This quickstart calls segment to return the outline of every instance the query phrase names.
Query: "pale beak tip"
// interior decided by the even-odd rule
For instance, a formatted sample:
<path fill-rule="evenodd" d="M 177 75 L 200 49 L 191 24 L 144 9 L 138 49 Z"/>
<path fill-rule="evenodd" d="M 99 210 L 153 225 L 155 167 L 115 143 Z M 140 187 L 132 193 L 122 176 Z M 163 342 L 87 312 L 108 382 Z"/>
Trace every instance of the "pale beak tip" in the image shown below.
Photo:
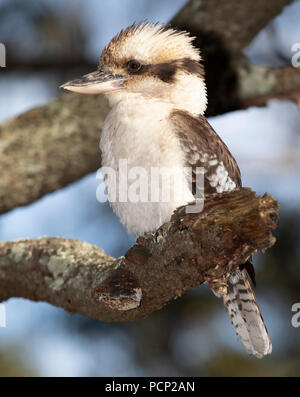
<path fill-rule="evenodd" d="M 66 89 L 68 90 L 68 85 L 69 84 L 65 83 L 61 85 L 60 84 L 59 88 Z"/>
<path fill-rule="evenodd" d="M 72 85 L 73 84 L 66 83 L 61 85 L 60 84 L 59 88 L 69 91 L 76 92 L 80 92 L 80 91 L 77 87 Z"/>

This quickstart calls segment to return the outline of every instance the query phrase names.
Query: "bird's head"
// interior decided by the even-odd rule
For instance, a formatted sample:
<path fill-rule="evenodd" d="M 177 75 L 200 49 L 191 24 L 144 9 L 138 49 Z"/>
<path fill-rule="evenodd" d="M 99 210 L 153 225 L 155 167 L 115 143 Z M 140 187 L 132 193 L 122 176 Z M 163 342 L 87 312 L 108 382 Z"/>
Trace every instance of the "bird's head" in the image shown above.
<path fill-rule="evenodd" d="M 203 67 L 200 63 L 201 59 L 199 51 L 192 43 L 193 39 L 187 32 L 175 30 L 158 24 L 148 23 L 133 25 L 120 32 L 104 49 L 101 56 L 98 70 L 75 80 L 65 83 L 62 88 L 72 91 L 87 94 L 105 94 L 109 99 L 112 105 L 132 95 L 136 95 L 153 100 L 159 100 L 169 103 L 177 108 L 189 111 L 196 114 L 203 114 L 205 110 L 207 101 Z"/>

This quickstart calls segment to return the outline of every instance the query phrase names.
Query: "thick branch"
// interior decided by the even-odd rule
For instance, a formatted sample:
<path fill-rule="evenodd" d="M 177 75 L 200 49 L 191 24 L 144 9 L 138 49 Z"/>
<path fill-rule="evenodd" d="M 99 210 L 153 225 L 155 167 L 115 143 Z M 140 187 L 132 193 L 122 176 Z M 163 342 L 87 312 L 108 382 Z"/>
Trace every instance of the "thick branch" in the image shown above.
<path fill-rule="evenodd" d="M 204 210 L 197 214 L 185 214 L 184 206 L 177 210 L 170 221 L 161 227 L 155 235 L 150 234 L 138 239 L 137 244 L 130 249 L 125 256 L 116 260 L 104 253 L 101 249 L 84 242 L 54 238 L 42 238 L 34 240 L 22 240 L 14 242 L 0 242 L 0 300 L 5 300 L 11 297 L 22 297 L 37 301 L 45 301 L 64 308 L 71 312 L 77 312 L 99 320 L 110 321 L 127 321 L 142 318 L 159 309 L 188 290 L 196 287 L 206 281 L 217 291 L 222 291 L 229 273 L 256 251 L 264 250 L 273 245 L 276 239 L 270 233 L 276 226 L 279 205 L 275 199 L 266 194 L 261 198 L 249 189 L 244 189 L 239 191 L 216 196 L 206 202 Z"/>
<path fill-rule="evenodd" d="M 19 206 L 29 204 L 46 194 L 61 188 L 100 167 L 101 163 L 99 145 L 99 138 L 102 124 L 108 110 L 107 101 L 102 97 L 71 95 L 65 94 L 44 106 L 36 108 L 3 123 L 0 127 L 0 214 Z"/>
<path fill-rule="evenodd" d="M 180 26 L 184 25 L 189 30 L 197 30 L 206 36 L 211 34 L 224 43 L 224 45 L 231 55 L 239 57 L 245 47 L 249 45 L 253 38 L 274 18 L 282 11 L 283 7 L 291 3 L 294 0 L 260 0 L 256 0 L 254 5 L 253 0 L 228 0 L 224 1 L 216 0 L 190 0 L 186 6 L 173 18 L 172 24 Z"/>
<path fill-rule="evenodd" d="M 256 106 L 261 106 L 265 105 L 267 101 L 273 98 L 285 100 L 291 100 L 298 102 L 300 98 L 300 68 L 286 67 L 277 67 L 275 68 L 250 64 L 247 60 L 243 60 L 237 64 L 237 69 L 239 76 L 239 95 L 241 103 L 243 107 Z"/>

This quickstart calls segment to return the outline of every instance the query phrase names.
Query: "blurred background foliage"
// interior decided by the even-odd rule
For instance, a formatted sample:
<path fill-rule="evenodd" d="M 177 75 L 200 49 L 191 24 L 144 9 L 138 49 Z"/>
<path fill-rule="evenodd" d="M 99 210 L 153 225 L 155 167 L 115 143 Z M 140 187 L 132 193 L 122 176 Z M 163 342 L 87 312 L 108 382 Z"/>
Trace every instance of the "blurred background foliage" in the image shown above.
<path fill-rule="evenodd" d="M 232 112 L 209 119 L 238 159 L 244 178 L 244 185 L 250 186 L 260 194 L 268 191 L 280 200 L 282 208 L 279 226 L 275 234 L 278 239 L 276 245 L 263 255 L 259 253 L 255 259 L 257 274 L 257 295 L 273 341 L 274 353 L 261 361 L 247 356 L 237 340 L 221 302 L 204 286 L 186 294 L 149 318 L 132 323 L 121 324 L 97 322 L 79 315 L 72 315 L 44 303 L 36 303 L 14 298 L 6 303 L 7 328 L 0 328 L 0 376 L 104 376 L 175 375 L 184 376 L 300 376 L 300 330 L 291 326 L 291 304 L 300 301 L 300 244 L 299 176 L 300 116 L 296 105 L 288 102 L 271 101 L 266 108 Z M 0 0 L 0 41 L 7 47 L 7 67 L 0 70 L 0 121 L 46 102 L 60 93 L 58 87 L 62 82 L 94 69 L 104 45 L 114 34 L 134 21 L 147 19 L 166 23 L 187 2 L 183 0 L 98 1 Z M 14 210 L 0 217 L 0 240 L 48 235 L 82 239 L 98 245 L 114 256 L 122 255 L 133 242 L 133 238 L 126 233 L 108 206 L 97 202 L 95 193 L 97 184 L 94 173 L 58 192 L 48 195 L 32 205 Z M 300 8 L 298 0 L 259 35 L 247 51 L 248 56 L 271 65 L 284 58 L 285 49 L 290 45 L 286 37 L 300 37 L 300 27 L 290 22 L 295 12 L 300 18 Z M 263 58 L 264 48 L 269 58 Z M 215 78 L 211 70 L 208 78 Z"/>

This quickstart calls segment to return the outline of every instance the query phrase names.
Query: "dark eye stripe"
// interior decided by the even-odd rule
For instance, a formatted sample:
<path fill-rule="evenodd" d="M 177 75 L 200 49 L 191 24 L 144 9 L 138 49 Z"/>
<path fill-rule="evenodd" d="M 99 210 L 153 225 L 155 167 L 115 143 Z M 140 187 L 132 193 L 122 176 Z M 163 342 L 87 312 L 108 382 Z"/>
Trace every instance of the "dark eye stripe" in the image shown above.
<path fill-rule="evenodd" d="M 174 81 L 176 72 L 178 67 L 175 62 L 168 62 L 170 63 L 165 63 L 150 65 L 145 65 L 148 66 L 148 72 L 153 75 L 157 77 L 164 82 L 168 83 L 172 83 Z"/>
<path fill-rule="evenodd" d="M 126 63 L 126 67 L 129 72 L 133 74 L 140 75 L 142 74 L 154 76 L 158 78 L 162 81 L 168 83 L 172 83 L 175 79 L 175 77 L 177 70 L 184 70 L 191 74 L 195 74 L 204 79 L 204 70 L 203 65 L 196 61 L 188 58 L 184 58 L 178 60 L 164 63 L 154 64 L 142 64 L 136 60 L 132 60 Z M 136 62 L 138 65 L 138 67 L 134 69 L 128 68 L 129 63 Z"/>

